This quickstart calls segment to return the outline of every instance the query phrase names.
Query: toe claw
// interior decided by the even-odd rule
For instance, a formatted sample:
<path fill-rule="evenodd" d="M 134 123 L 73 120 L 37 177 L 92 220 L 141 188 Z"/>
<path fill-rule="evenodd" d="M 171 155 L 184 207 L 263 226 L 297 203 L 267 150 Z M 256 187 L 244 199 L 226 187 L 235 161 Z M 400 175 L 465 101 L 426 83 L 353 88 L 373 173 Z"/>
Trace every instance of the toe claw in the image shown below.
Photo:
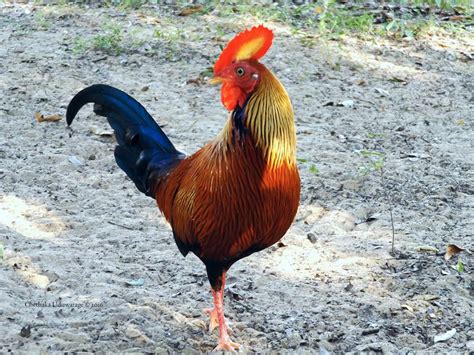
<path fill-rule="evenodd" d="M 235 352 L 240 348 L 240 344 L 233 342 L 229 339 L 224 341 L 219 341 L 219 343 L 215 349 L 213 350 L 216 351 L 228 351 Z"/>

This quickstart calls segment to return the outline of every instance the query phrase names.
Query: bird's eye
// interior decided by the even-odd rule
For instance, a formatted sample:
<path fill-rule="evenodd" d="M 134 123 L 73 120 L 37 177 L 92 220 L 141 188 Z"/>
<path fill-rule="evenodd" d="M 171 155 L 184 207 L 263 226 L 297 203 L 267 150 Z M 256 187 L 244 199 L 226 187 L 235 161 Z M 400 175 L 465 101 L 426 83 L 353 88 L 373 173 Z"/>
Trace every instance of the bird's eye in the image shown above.
<path fill-rule="evenodd" d="M 241 77 L 242 76 L 245 74 L 245 70 L 241 67 L 238 67 L 236 70 L 236 74 Z"/>

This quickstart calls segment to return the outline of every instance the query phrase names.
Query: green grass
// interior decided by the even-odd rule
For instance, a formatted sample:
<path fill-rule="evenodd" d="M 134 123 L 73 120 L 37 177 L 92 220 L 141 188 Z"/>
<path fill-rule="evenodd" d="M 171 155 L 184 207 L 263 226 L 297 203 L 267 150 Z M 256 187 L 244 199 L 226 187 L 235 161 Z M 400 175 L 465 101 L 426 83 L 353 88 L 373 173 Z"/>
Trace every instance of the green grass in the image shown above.
<path fill-rule="evenodd" d="M 156 28 L 154 32 L 154 37 L 160 40 L 170 42 L 177 42 L 181 41 L 185 39 L 185 35 L 183 30 L 179 28 Z"/>
<path fill-rule="evenodd" d="M 41 30 L 46 31 L 50 28 L 52 19 L 47 16 L 45 12 L 41 11 L 37 11 L 34 16 L 37 29 Z"/>
<path fill-rule="evenodd" d="M 314 175 L 320 174 L 319 173 L 319 169 L 313 164 L 311 164 L 309 168 L 309 171 Z"/>
<path fill-rule="evenodd" d="M 474 10 L 474 0 L 388 0 L 384 3 L 412 10 L 405 13 L 397 10 L 386 12 L 394 14 L 394 18 L 388 22 L 374 25 L 375 16 L 373 11 L 376 7 L 367 8 L 366 0 L 354 0 L 350 2 L 352 8 L 335 0 L 319 0 L 306 4 L 295 6 L 290 1 L 263 5 L 256 5 L 254 1 L 248 0 L 211 0 L 204 2 L 202 10 L 189 16 L 200 16 L 211 13 L 220 18 L 232 18 L 236 20 L 253 18 L 259 22 L 275 22 L 289 26 L 293 34 L 302 34 L 298 31 L 309 31 L 333 39 L 349 34 L 386 36 L 396 38 L 418 38 L 431 29 L 439 27 L 448 32 L 456 32 L 465 25 L 464 21 L 453 23 L 442 21 L 435 14 L 440 10 L 450 14 L 460 14 L 471 17 L 471 23 Z M 158 10 L 174 14 L 178 10 L 189 6 L 189 1 L 179 0 L 172 5 L 165 5 L 159 0 L 109 0 L 102 2 L 107 6 L 115 6 L 128 10 L 135 10 L 145 5 L 156 5 Z M 173 41 L 173 34 L 163 34 L 158 33 L 157 38 Z M 85 0 L 73 1 L 63 0 L 63 2 L 79 4 L 88 2 Z M 426 16 L 427 8 L 432 17 Z"/>
<path fill-rule="evenodd" d="M 76 37 L 73 41 L 71 48 L 74 55 L 81 55 L 89 50 L 93 50 L 110 55 L 117 55 L 135 51 L 142 46 L 151 40 L 151 34 L 149 35 L 139 27 L 130 27 L 126 33 L 121 25 L 114 22 L 107 23 L 101 28 L 100 33 L 92 37 Z"/>
<path fill-rule="evenodd" d="M 116 24 L 111 24 L 104 26 L 103 31 L 102 29 L 103 34 L 96 35 L 93 39 L 92 45 L 93 49 L 112 55 L 117 55 L 121 53 L 125 50 L 123 43 L 124 39 L 123 28 Z"/>
<path fill-rule="evenodd" d="M 204 2 L 203 12 L 209 12 L 215 9 L 219 11 L 220 16 L 229 16 L 246 13 L 259 18 L 264 18 L 270 21 L 275 20 L 285 22 L 291 22 L 299 20 L 305 22 L 309 10 L 311 12 L 317 8 L 328 9 L 334 8 L 338 5 L 336 0 L 317 0 L 308 4 L 294 6 L 289 2 L 284 2 L 281 4 L 256 5 L 254 1 L 248 0 L 212 0 Z M 439 9 L 450 12 L 455 11 L 459 11 L 463 13 L 471 13 L 474 6 L 472 0 L 385 0 L 386 4 L 415 8 L 430 7 L 434 9 Z M 109 0 L 102 2 L 107 6 L 115 6 L 127 9 L 138 9 L 145 5 L 157 5 L 166 7 L 161 0 Z M 189 6 L 190 2 L 183 0 L 177 0 L 172 6 L 181 8 Z M 62 0 L 58 3 L 71 3 L 78 4 L 87 3 L 90 1 L 84 0 Z M 367 1 L 365 0 L 352 0 L 350 3 L 362 8 Z M 338 8 L 344 8 L 344 4 Z"/>
<path fill-rule="evenodd" d="M 111 5 L 117 5 L 122 8 L 127 9 L 137 9 L 146 4 L 148 2 L 144 0 L 122 0 L 120 1 L 113 1 L 112 0 Z"/>
<path fill-rule="evenodd" d="M 421 7 L 422 6 L 432 6 L 436 8 L 439 8 L 446 11 L 451 11 L 457 9 L 462 10 L 472 8 L 473 6 L 472 0 L 413 0 L 409 1 L 407 0 L 403 0 L 399 2 L 403 5 L 407 5 L 411 3 L 411 6 Z M 395 1 L 391 1 L 391 3 L 396 3 Z"/>
<path fill-rule="evenodd" d="M 154 30 L 147 31 L 139 26 L 128 27 L 126 31 L 123 26 L 115 22 L 108 22 L 101 28 L 99 33 L 92 37 L 77 37 L 72 41 L 71 48 L 72 53 L 76 55 L 80 55 L 90 50 L 94 50 L 100 52 L 113 56 L 119 55 L 123 53 L 130 53 L 138 50 L 145 45 L 149 45 L 149 53 L 156 53 L 156 48 L 160 47 L 160 53 L 167 56 L 171 60 L 174 56 L 180 45 L 189 41 L 198 41 L 204 38 L 202 33 L 198 32 L 186 31 L 173 25 L 157 25 Z"/>
<path fill-rule="evenodd" d="M 344 10 L 338 10 L 332 9 L 322 13 L 318 26 L 320 34 L 332 37 L 338 37 L 350 33 L 370 34 L 374 33 L 374 16 L 369 13 L 355 16 L 350 11 Z"/>
<path fill-rule="evenodd" d="M 76 55 L 79 55 L 84 53 L 90 48 L 90 44 L 89 41 L 84 38 L 80 37 L 77 37 L 74 41 L 72 45 L 72 53 Z"/>
<path fill-rule="evenodd" d="M 450 35 L 465 34 L 472 31 L 469 27 L 474 7 L 470 0 L 387 0 L 385 4 L 395 4 L 406 8 L 411 11 L 388 10 L 394 16 L 381 23 L 375 23 L 380 14 L 376 7 L 367 8 L 365 0 L 351 0 L 351 8 L 334 0 L 317 0 L 312 3 L 296 6 L 289 2 L 258 5 L 249 0 L 211 0 L 204 3 L 201 10 L 188 16 L 191 17 L 208 15 L 240 25 L 244 19 L 257 23 L 274 22 L 287 27 L 295 37 L 299 38 L 302 44 L 309 47 L 314 46 L 322 40 L 337 40 L 345 36 L 357 36 L 362 38 L 387 37 L 397 40 L 403 38 L 418 39 L 437 33 L 444 33 Z M 167 26 L 157 26 L 150 41 L 156 40 L 170 44 L 199 40 L 205 37 L 205 33 L 186 31 L 175 25 L 177 13 L 190 5 L 189 1 L 179 0 L 173 5 L 163 5 L 161 1 L 133 0 L 109 0 L 103 3 L 107 6 L 116 6 L 129 11 L 145 11 L 148 13 L 161 12 L 174 21 Z M 122 28 L 110 26 L 93 38 L 90 48 L 109 54 L 118 54 L 128 49 L 138 47 L 143 43 L 138 40 L 127 47 L 124 43 L 124 34 Z M 441 15 L 462 13 L 467 19 L 459 21 L 442 21 L 439 13 L 442 9 Z M 209 26 L 215 29 L 218 38 L 223 36 L 229 31 L 219 20 Z M 74 44 L 77 52 L 87 49 L 84 43 L 78 42 Z M 37 21 L 39 28 L 49 26 L 40 16 Z M 139 10 L 142 5 L 157 5 L 145 10 Z"/>
<path fill-rule="evenodd" d="M 379 151 L 375 151 L 361 150 L 360 155 L 365 158 L 366 162 L 364 166 L 359 167 L 359 173 L 364 176 L 368 175 L 372 172 L 379 171 L 379 172 L 383 169 L 385 162 L 385 154 Z"/>
<path fill-rule="evenodd" d="M 308 167 L 309 172 L 314 175 L 318 175 L 319 174 L 319 170 L 316 166 L 316 165 L 312 163 L 310 165 L 308 160 L 303 158 L 297 158 L 297 162 L 301 164 L 303 164 Z"/>

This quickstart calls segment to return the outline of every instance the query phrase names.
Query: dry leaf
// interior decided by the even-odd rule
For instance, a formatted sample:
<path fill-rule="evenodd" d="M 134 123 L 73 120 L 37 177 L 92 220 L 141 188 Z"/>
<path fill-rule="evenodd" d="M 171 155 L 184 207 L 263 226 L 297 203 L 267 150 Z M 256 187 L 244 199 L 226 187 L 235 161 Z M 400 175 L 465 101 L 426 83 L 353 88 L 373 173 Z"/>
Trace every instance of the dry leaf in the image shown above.
<path fill-rule="evenodd" d="M 75 156 L 69 156 L 68 159 L 69 162 L 71 163 L 76 167 L 80 167 L 82 164 L 82 162 Z"/>
<path fill-rule="evenodd" d="M 408 84 L 407 80 L 399 77 L 394 77 L 396 76 L 389 78 L 389 81 L 393 82 L 402 83 L 400 84 L 404 85 Z"/>
<path fill-rule="evenodd" d="M 461 248 L 454 244 L 449 244 L 448 246 L 447 244 L 447 249 L 446 253 L 444 257 L 446 261 L 450 259 L 452 256 L 457 254 L 464 250 L 465 249 Z"/>
<path fill-rule="evenodd" d="M 157 25 L 161 23 L 158 19 L 152 16 L 150 16 L 143 14 L 137 14 L 137 17 L 142 21 L 147 24 L 153 25 Z"/>
<path fill-rule="evenodd" d="M 184 9 L 177 15 L 179 16 L 188 16 L 201 11 L 203 8 L 203 6 L 201 5 L 195 5 L 197 6 L 192 6 Z"/>
<path fill-rule="evenodd" d="M 145 282 L 146 281 L 142 278 L 137 279 L 128 281 L 125 281 L 125 285 L 131 287 L 136 287 L 143 286 Z"/>
<path fill-rule="evenodd" d="M 419 246 L 415 249 L 419 252 L 423 252 L 438 253 L 439 251 L 440 250 L 435 247 L 429 246 Z"/>
<path fill-rule="evenodd" d="M 414 297 L 414 299 L 423 301 L 430 302 L 439 299 L 439 296 L 435 295 L 427 294 L 423 294 L 425 295 L 418 295 Z"/>
<path fill-rule="evenodd" d="M 459 52 L 466 57 L 467 57 L 468 60 L 474 60 L 474 56 L 471 54 L 467 52 L 463 51 Z"/>
<path fill-rule="evenodd" d="M 62 120 L 62 116 L 56 114 L 44 116 L 44 115 L 38 112 L 35 112 L 35 118 L 37 121 L 38 122 L 54 122 Z"/>
<path fill-rule="evenodd" d="M 390 95 L 390 94 L 387 90 L 380 88 L 374 88 L 374 90 L 382 96 L 389 97 Z"/>
<path fill-rule="evenodd" d="M 452 338 L 456 333 L 456 329 L 452 329 L 444 333 L 434 336 L 434 341 L 435 343 L 439 342 L 443 342 L 448 340 Z"/>
<path fill-rule="evenodd" d="M 186 82 L 186 84 L 193 84 L 198 86 L 204 83 L 204 82 L 201 77 L 197 77 L 199 78 L 192 79 L 188 79 Z"/>
<path fill-rule="evenodd" d="M 112 137 L 114 133 L 113 130 L 102 129 L 95 127 L 91 127 L 90 130 L 90 132 L 103 137 Z"/>
<path fill-rule="evenodd" d="M 197 328 L 204 330 L 207 330 L 208 328 L 208 326 L 203 320 L 199 319 L 194 319 L 190 321 L 187 321 L 187 324 L 189 324 L 194 327 Z"/>
<path fill-rule="evenodd" d="M 452 21 L 456 22 L 468 20 L 469 18 L 468 16 L 458 15 L 452 15 L 454 16 L 450 16 L 447 18 L 442 20 L 445 20 Z"/>
<path fill-rule="evenodd" d="M 350 108 L 354 106 L 354 101 L 349 99 L 350 100 L 345 100 L 340 102 L 336 104 L 336 106 L 340 106 Z"/>

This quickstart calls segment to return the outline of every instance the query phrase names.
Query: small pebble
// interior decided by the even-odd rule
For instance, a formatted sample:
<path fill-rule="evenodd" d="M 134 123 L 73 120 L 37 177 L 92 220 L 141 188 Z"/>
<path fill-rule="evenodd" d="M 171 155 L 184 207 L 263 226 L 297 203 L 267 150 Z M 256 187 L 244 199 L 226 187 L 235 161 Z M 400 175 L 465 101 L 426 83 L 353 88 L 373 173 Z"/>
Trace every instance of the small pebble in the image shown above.
<path fill-rule="evenodd" d="M 69 156 L 68 159 L 68 161 L 74 165 L 76 167 L 78 167 L 82 165 L 82 162 L 75 156 Z"/>
<path fill-rule="evenodd" d="M 311 232 L 310 231 L 307 235 L 308 240 L 312 243 L 315 244 L 317 242 L 317 238 L 315 234 Z"/>
<path fill-rule="evenodd" d="M 129 338 L 136 338 L 140 336 L 141 336 L 141 334 L 138 330 L 131 326 L 129 326 L 125 331 L 125 335 Z"/>
<path fill-rule="evenodd" d="M 31 327 L 32 326 L 28 325 L 23 327 L 22 328 L 20 332 L 20 336 L 23 337 L 27 338 L 31 336 Z"/>

